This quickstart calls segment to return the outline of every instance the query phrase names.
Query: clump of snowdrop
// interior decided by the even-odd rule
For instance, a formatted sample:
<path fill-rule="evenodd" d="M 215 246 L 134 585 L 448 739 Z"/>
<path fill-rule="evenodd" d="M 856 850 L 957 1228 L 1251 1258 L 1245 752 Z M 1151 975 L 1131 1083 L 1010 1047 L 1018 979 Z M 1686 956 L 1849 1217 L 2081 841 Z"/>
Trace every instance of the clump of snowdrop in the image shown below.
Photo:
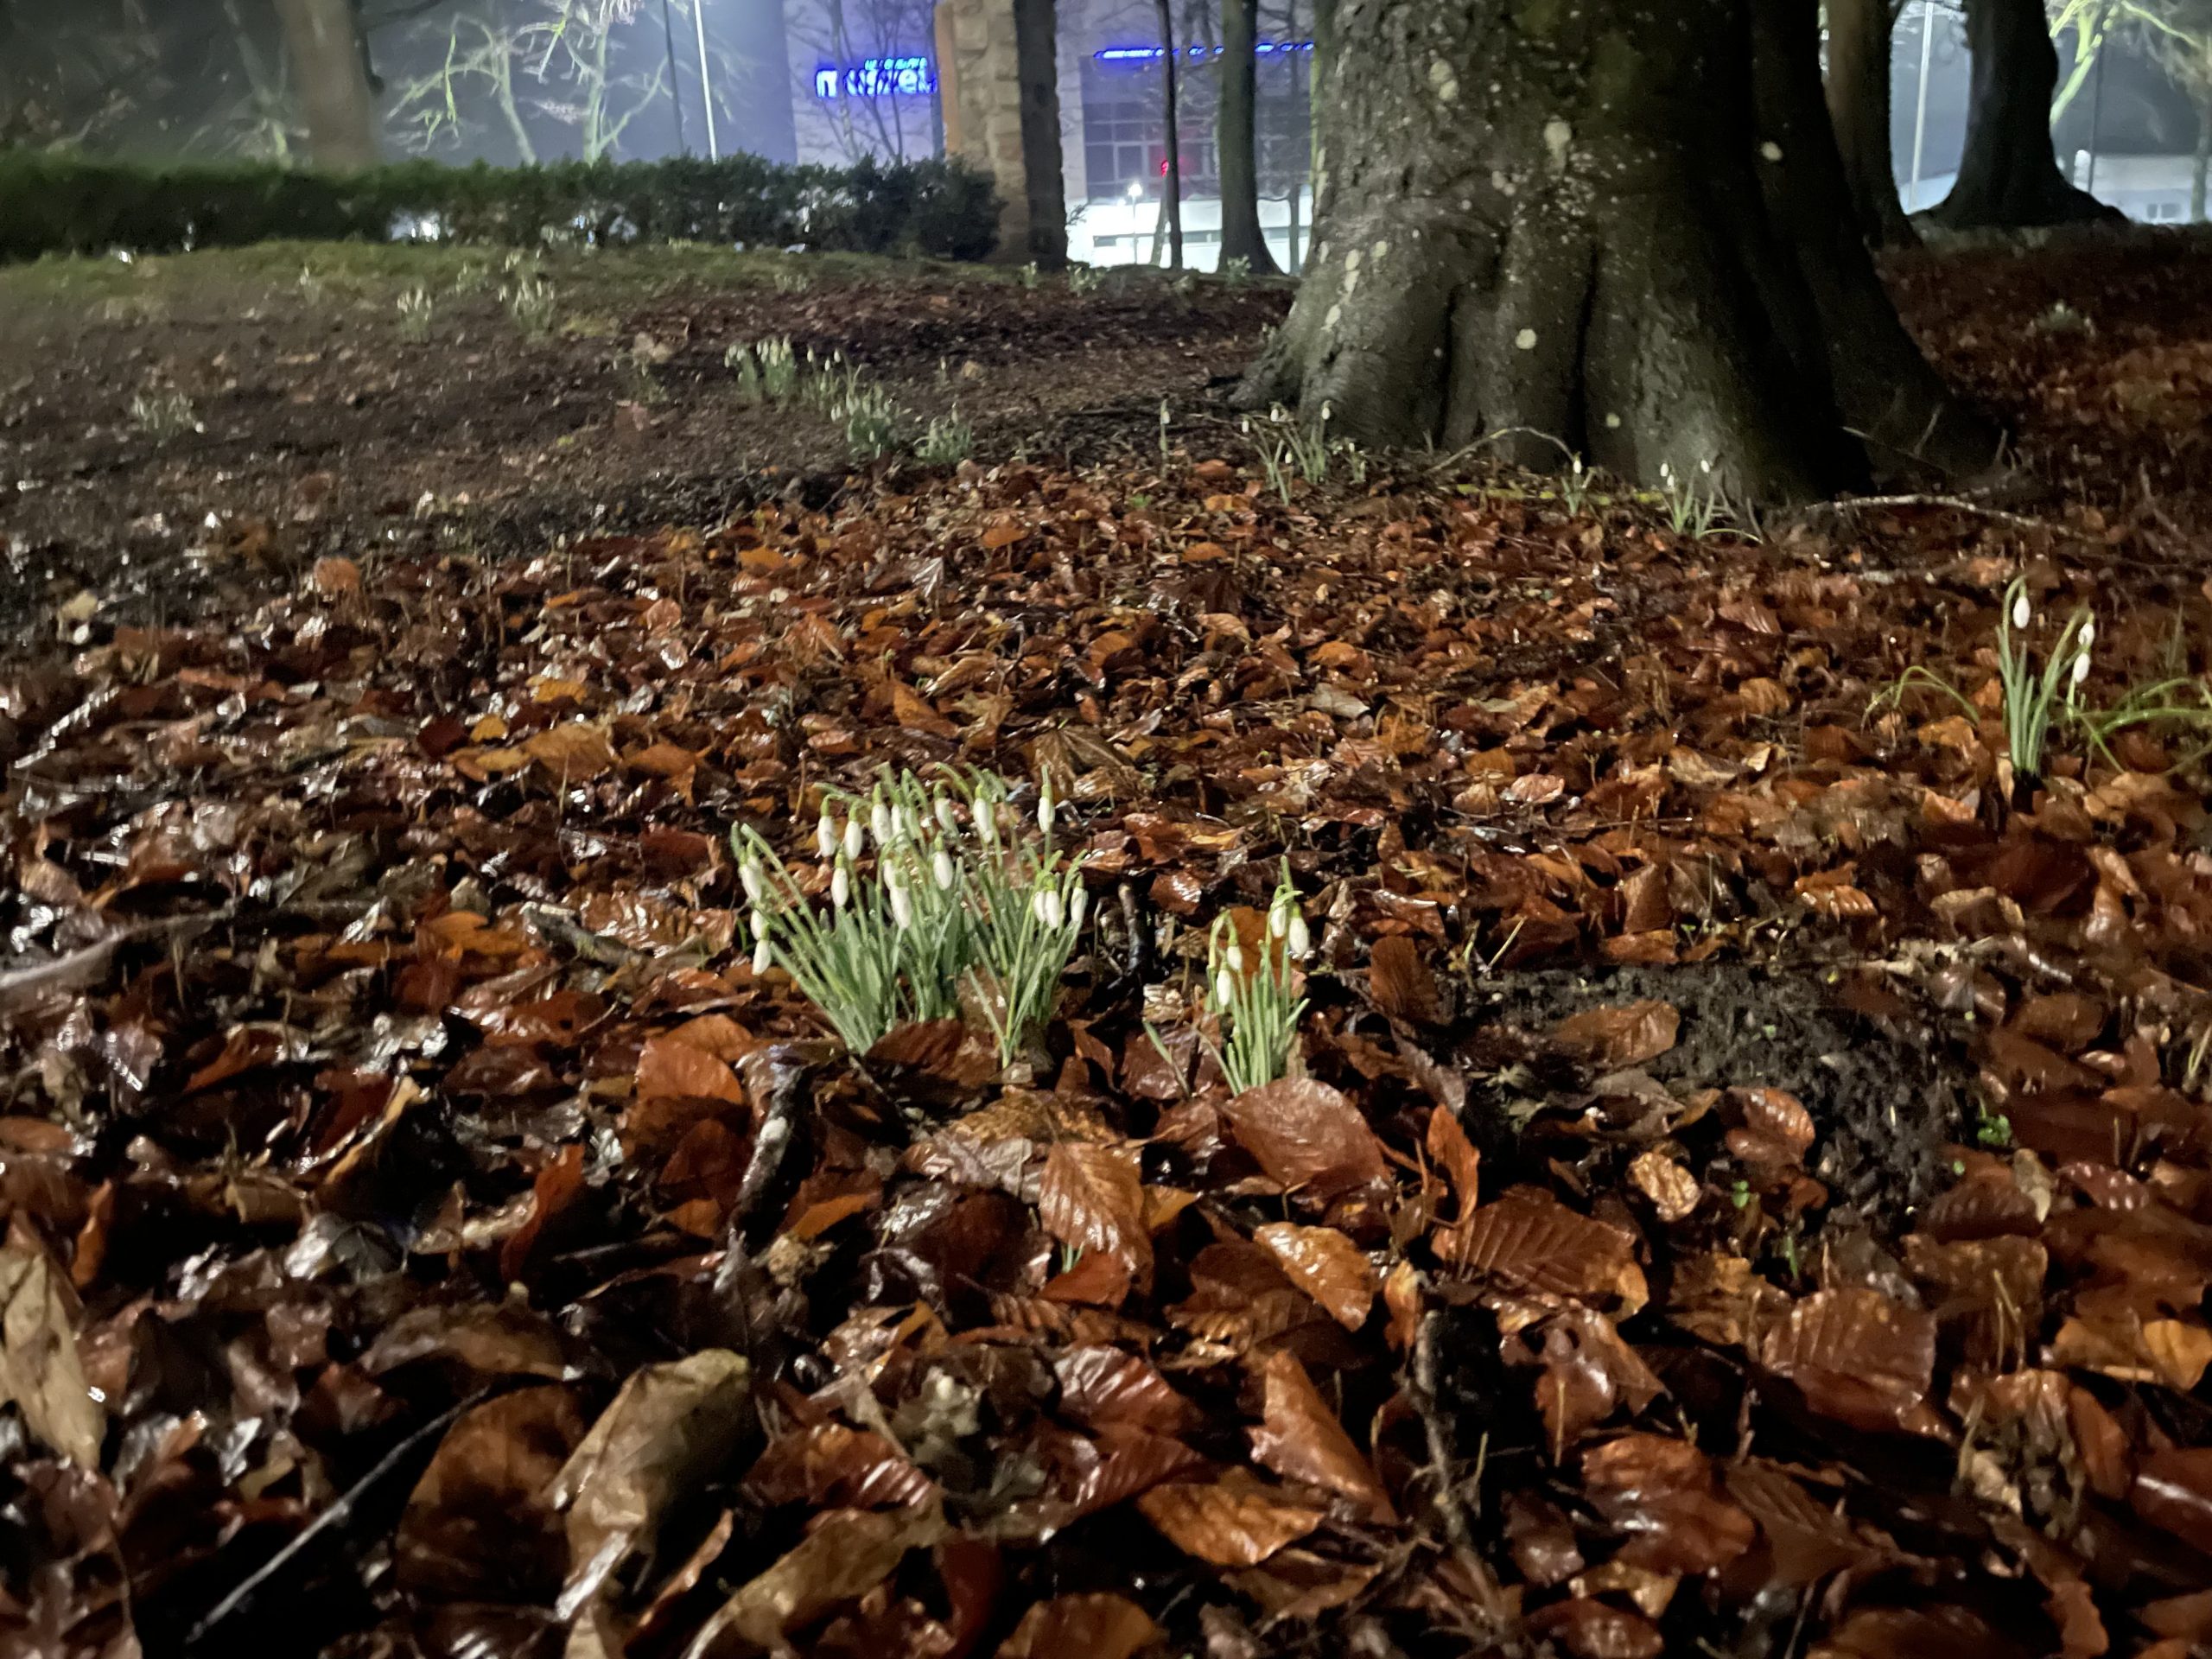
<path fill-rule="evenodd" d="M 958 1017 L 965 993 L 991 1029 L 1002 1064 L 1010 1063 L 1048 1019 L 1086 914 L 1078 861 L 1064 862 L 1052 847 L 1058 810 L 1048 783 L 1040 792 L 1035 833 L 1013 811 L 1010 786 L 994 773 L 950 774 L 933 785 L 904 772 L 884 776 L 866 797 L 830 796 L 815 826 L 814 853 L 829 873 L 826 911 L 756 830 L 739 829 L 731 837 L 749 904 L 756 970 L 780 965 L 855 1052 L 864 1052 L 899 1023 Z"/>
<path fill-rule="evenodd" d="M 2037 626 L 2037 617 L 2024 577 L 2016 577 L 2006 589 L 1999 618 L 1996 646 L 2007 760 L 2015 779 L 2041 779 L 2053 726 L 2063 719 L 2077 721 L 2101 741 L 2102 731 L 2139 722 L 2132 711 L 2117 720 L 2082 709 L 2079 695 L 2089 674 L 2097 628 L 2088 607 L 2076 607 L 2062 628 L 2055 644 L 2039 667 L 2024 637 Z M 1981 710 L 1959 687 L 1932 670 L 1915 664 L 1878 698 L 1892 701 L 1912 684 L 1931 684 L 1957 702 L 1971 719 L 1979 719 Z"/>
<path fill-rule="evenodd" d="M 2036 619 L 2024 577 L 2016 577 L 2008 588 L 1998 632 L 1998 654 L 2008 752 L 2016 777 L 2040 777 L 2051 726 L 2056 715 L 2070 710 L 2088 673 L 2095 632 L 2093 615 L 2086 606 L 2075 608 L 2038 672 L 2029 647 L 2018 638 L 2032 627 Z"/>
<path fill-rule="evenodd" d="M 1270 903 L 1262 938 L 1249 950 L 1227 913 L 1217 918 L 1209 938 L 1207 993 L 1209 1004 L 1221 1023 L 1224 1039 L 1212 1054 L 1230 1089 L 1238 1093 L 1279 1080 L 1287 1074 L 1306 1001 L 1297 995 L 1301 965 L 1311 951 L 1311 940 L 1286 863 Z"/>
<path fill-rule="evenodd" d="M 1669 527 L 1675 534 L 1702 541 L 1729 524 L 1731 516 L 1724 494 L 1714 477 L 1712 461 L 1702 461 L 1695 477 L 1677 474 L 1669 461 L 1660 462 L 1660 498 Z"/>

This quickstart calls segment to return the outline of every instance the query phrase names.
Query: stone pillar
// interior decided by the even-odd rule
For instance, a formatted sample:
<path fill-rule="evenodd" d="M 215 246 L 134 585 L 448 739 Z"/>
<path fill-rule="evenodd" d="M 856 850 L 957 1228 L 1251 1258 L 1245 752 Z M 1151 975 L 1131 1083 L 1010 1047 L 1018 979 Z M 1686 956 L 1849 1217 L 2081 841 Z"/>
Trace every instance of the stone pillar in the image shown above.
<path fill-rule="evenodd" d="M 936 18 L 939 79 L 948 152 L 988 173 L 995 181 L 1001 203 L 997 260 L 1056 268 L 1066 263 L 1066 235 L 1058 106 L 1054 0 L 940 0 Z"/>

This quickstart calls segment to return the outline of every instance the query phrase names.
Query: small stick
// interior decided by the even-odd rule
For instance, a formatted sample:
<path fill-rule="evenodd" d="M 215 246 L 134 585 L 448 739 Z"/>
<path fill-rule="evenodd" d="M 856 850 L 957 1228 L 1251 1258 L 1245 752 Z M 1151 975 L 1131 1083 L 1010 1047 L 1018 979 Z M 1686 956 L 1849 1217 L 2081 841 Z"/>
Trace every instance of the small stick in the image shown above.
<path fill-rule="evenodd" d="M 1457 1460 L 1452 1427 L 1444 1418 L 1438 1396 L 1440 1375 L 1438 1335 L 1444 1319 L 1440 1310 L 1425 1310 L 1417 1328 L 1410 1376 L 1412 1402 L 1424 1425 L 1438 1509 L 1455 1560 L 1479 1590 L 1483 1611 L 1495 1627 L 1503 1628 L 1504 1611 L 1503 1597 L 1496 1580 L 1477 1552 L 1465 1509 L 1457 1495 L 1453 1470 Z"/>
<path fill-rule="evenodd" d="M 488 1397 L 494 1391 L 487 1388 L 464 1399 L 410 1433 L 339 1498 L 267 1561 L 238 1586 L 191 1629 L 184 1641 L 188 1647 L 195 1645 L 233 1614 L 261 1588 L 327 1531 L 348 1519 L 360 1498 L 396 1469 L 427 1440 L 443 1432 L 463 1412 Z"/>

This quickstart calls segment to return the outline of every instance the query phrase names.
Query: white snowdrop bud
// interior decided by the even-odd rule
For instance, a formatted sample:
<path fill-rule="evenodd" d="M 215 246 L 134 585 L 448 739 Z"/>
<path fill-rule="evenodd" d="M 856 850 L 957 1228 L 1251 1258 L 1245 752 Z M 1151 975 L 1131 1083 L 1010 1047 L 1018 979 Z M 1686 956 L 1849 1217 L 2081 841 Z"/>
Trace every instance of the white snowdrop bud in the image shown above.
<path fill-rule="evenodd" d="M 1224 956 L 1224 961 L 1230 972 L 1242 976 L 1246 965 L 1244 954 L 1239 943 L 1232 940 L 1228 945 Z"/>
<path fill-rule="evenodd" d="M 2016 630 L 2024 630 L 2028 627 L 2032 617 L 2031 608 L 2027 595 L 2023 592 L 2016 596 L 2012 613 L 2012 626 Z"/>
<path fill-rule="evenodd" d="M 1217 1005 L 1219 1008 L 1228 1009 L 1233 1002 L 1236 986 L 1235 977 L 1225 967 L 1217 976 L 1214 988 Z"/>
<path fill-rule="evenodd" d="M 831 813 L 825 809 L 817 822 L 817 845 L 818 856 L 824 860 L 833 857 L 839 843 L 838 830 Z"/>
<path fill-rule="evenodd" d="M 851 860 L 856 860 L 865 853 L 867 830 L 856 816 L 848 821 L 843 830 L 842 847 L 845 856 Z"/>
<path fill-rule="evenodd" d="M 764 887 L 761 868 L 757 860 L 750 860 L 740 865 L 740 877 L 741 885 L 749 900 L 757 906 L 762 901 Z"/>
<path fill-rule="evenodd" d="M 749 920 L 751 931 L 756 939 L 765 940 L 768 933 L 768 918 L 765 910 L 757 907 L 752 911 Z"/>
<path fill-rule="evenodd" d="M 1052 887 L 1041 887 L 1033 893 L 1032 903 L 1033 913 L 1040 925 L 1049 930 L 1058 930 L 1064 919 L 1064 909 L 1059 894 Z"/>
<path fill-rule="evenodd" d="M 942 792 L 935 797 L 934 810 L 938 822 L 944 835 L 952 836 L 957 834 L 958 825 L 957 809 L 950 797 Z"/>
<path fill-rule="evenodd" d="M 849 903 L 851 893 L 851 883 L 848 868 L 841 863 L 834 871 L 830 888 L 830 895 L 833 906 L 841 910 Z"/>
<path fill-rule="evenodd" d="M 2093 617 L 2084 620 L 2078 637 L 2078 646 L 2085 655 L 2093 645 L 2096 636 L 2095 626 Z"/>
<path fill-rule="evenodd" d="M 895 822 L 891 810 L 885 802 L 878 799 L 872 810 L 869 826 L 879 846 L 887 848 L 893 840 Z"/>
<path fill-rule="evenodd" d="M 2072 683 L 2077 689 L 2085 682 L 2090 671 L 2090 658 L 2085 652 L 2075 658 L 2071 672 Z"/>
<path fill-rule="evenodd" d="M 889 888 L 890 906 L 895 925 L 902 931 L 911 927 L 912 919 L 912 902 L 906 889 L 901 887 L 893 886 Z"/>
<path fill-rule="evenodd" d="M 1041 832 L 1048 837 L 1052 834 L 1056 815 L 1056 803 L 1048 779 L 1041 788 L 1037 812 L 1038 823 Z"/>
<path fill-rule="evenodd" d="M 1288 954 L 1293 960 L 1304 960 L 1311 950 L 1311 939 L 1307 925 L 1302 915 L 1294 913 L 1290 921 L 1287 945 Z"/>
<path fill-rule="evenodd" d="M 947 850 L 940 847 L 934 855 L 932 861 L 932 876 L 938 887 L 943 890 L 950 890 L 956 884 L 957 874 L 954 861 Z"/>
<path fill-rule="evenodd" d="M 772 964 L 772 954 L 767 938 L 762 938 L 757 941 L 752 957 L 752 968 L 755 975 L 765 974 Z"/>
<path fill-rule="evenodd" d="M 1070 926 L 1074 929 L 1080 930 L 1088 909 L 1089 900 L 1087 889 L 1078 886 L 1075 890 L 1069 902 L 1068 918 Z"/>
<path fill-rule="evenodd" d="M 1271 907 L 1268 921 L 1268 931 L 1271 937 L 1279 939 L 1282 938 L 1287 932 L 1291 912 L 1288 906 L 1279 899 Z"/>

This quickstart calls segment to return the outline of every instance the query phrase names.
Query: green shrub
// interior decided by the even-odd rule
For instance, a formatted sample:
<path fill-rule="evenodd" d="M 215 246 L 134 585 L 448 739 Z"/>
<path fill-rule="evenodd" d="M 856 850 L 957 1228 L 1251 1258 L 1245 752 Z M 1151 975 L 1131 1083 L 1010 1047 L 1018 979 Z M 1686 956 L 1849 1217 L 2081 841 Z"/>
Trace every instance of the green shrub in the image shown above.
<path fill-rule="evenodd" d="M 263 163 L 190 164 L 163 168 L 51 152 L 0 149 L 0 260 L 124 249 L 148 254 L 283 238 L 391 240 L 419 238 L 535 248 L 549 243 L 602 245 L 674 241 L 982 258 L 995 240 L 996 199 L 989 180 L 955 162 L 787 167 L 742 154 L 714 162 L 690 156 L 639 162 L 568 162 L 512 168 L 408 162 L 345 176 L 296 172 Z"/>

